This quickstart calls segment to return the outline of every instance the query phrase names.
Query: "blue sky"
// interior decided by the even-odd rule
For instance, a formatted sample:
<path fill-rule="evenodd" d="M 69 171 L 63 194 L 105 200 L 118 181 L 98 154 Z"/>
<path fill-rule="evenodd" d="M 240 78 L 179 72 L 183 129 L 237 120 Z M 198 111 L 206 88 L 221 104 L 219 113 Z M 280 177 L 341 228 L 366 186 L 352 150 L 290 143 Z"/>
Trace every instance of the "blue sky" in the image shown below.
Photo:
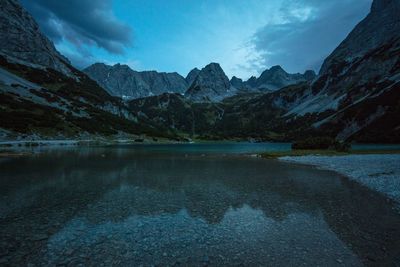
<path fill-rule="evenodd" d="M 60 52 L 67 56 L 75 66 L 81 68 L 95 62 L 103 62 L 109 64 L 121 63 L 126 64 L 137 70 L 153 70 L 179 73 L 184 76 L 195 67 L 201 68 L 211 62 L 219 62 L 229 77 L 234 75 L 246 79 L 253 75 L 258 75 L 265 69 L 275 65 L 280 65 L 289 72 L 304 72 L 307 68 L 318 71 L 323 59 L 341 42 L 355 25 L 368 14 L 372 0 L 210 0 L 72 0 L 66 1 L 44 0 L 21 0 L 22 4 L 32 13 L 46 35 L 53 40 Z"/>

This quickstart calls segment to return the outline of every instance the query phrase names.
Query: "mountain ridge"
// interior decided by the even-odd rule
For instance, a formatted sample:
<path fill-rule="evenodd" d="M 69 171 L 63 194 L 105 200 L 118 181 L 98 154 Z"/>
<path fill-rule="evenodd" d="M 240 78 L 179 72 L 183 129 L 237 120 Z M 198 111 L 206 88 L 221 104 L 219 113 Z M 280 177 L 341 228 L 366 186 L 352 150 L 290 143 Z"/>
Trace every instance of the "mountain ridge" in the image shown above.
<path fill-rule="evenodd" d="M 298 73 L 290 74 L 285 71 L 280 65 L 276 65 L 271 67 L 270 69 L 266 69 L 256 80 L 255 88 L 262 91 L 262 90 L 271 91 L 275 91 L 288 86 L 307 81 L 313 80 L 316 76 L 315 72 L 311 70 L 307 70 L 302 74 Z"/>
<path fill-rule="evenodd" d="M 0 55 L 15 63 L 19 63 L 45 69 L 46 68 L 52 68 L 70 77 L 74 77 L 69 60 L 58 52 L 53 44 L 40 30 L 39 26 L 29 13 L 21 6 L 17 0 L 4 0 L 1 5 L 0 14 L 0 24 L 2 27 L 2 31 L 0 37 Z M 31 40 L 28 42 L 25 40 Z"/>
<path fill-rule="evenodd" d="M 171 73 L 151 71 L 142 71 L 140 72 L 133 70 L 127 65 L 116 64 L 113 66 L 107 65 L 103 63 L 95 63 L 82 71 L 87 74 L 112 95 L 127 98 L 138 98 L 161 94 L 166 92 L 179 93 L 184 93 L 187 87 L 187 82 L 182 76 L 175 72 Z"/>
<path fill-rule="evenodd" d="M 254 89 L 275 77 L 285 77 L 286 73 L 281 67 L 277 66 L 265 71 L 259 78 L 252 77 L 245 82 L 233 76 L 230 82 L 219 64 L 212 63 L 184 78 L 180 75 L 179 80 L 187 85 L 178 93 L 158 91 L 156 96 L 149 96 L 149 88 L 158 83 L 169 83 L 168 79 L 156 72 L 138 73 L 123 65 L 115 65 L 123 73 L 138 75 L 133 81 L 146 92 L 145 97 L 127 101 L 111 95 L 96 82 L 59 58 L 70 72 L 64 73 L 57 65 L 26 62 L 30 57 L 34 62 L 42 58 L 42 43 L 33 40 L 46 40 L 37 28 L 34 32 L 40 35 L 23 35 L 32 52 L 27 59 L 23 57 L 18 62 L 8 56 L 0 56 L 0 108 L 0 132 L 18 136 L 65 136 L 69 137 L 86 135 L 119 136 L 124 134 L 158 136 L 174 138 L 190 137 L 204 139 L 244 139 L 290 141 L 311 136 L 329 136 L 342 140 L 373 142 L 400 142 L 400 127 L 398 119 L 400 115 L 400 17 L 396 15 L 400 5 L 400 0 L 374 0 L 370 13 L 325 60 L 318 77 L 313 72 L 298 73 L 307 79 L 275 90 L 249 90 L 245 87 L 239 89 L 231 86 L 246 83 Z M 0 11 L 0 26 L 18 22 L 21 29 L 31 27 L 33 18 L 18 19 Z M 10 42 L 3 38 L 1 42 L 6 42 L 6 47 L 11 55 L 20 53 L 18 38 L 9 38 Z M 14 0 L 4 0 L 12 12 L 19 12 Z M 98 65 L 103 77 L 108 77 L 107 71 L 115 66 Z M 381 29 L 383 33 L 375 35 L 370 30 Z M 58 57 L 57 52 L 49 50 L 50 55 Z M 7 27 L 0 27 L 8 35 Z"/>
<path fill-rule="evenodd" d="M 288 141 L 310 136 L 329 136 L 342 140 L 351 140 L 367 142 L 378 142 L 395 143 L 400 142 L 400 77 L 400 17 L 397 11 L 400 4 L 400 0 L 374 0 L 370 14 L 358 24 L 343 42 L 326 59 L 318 77 L 302 83 L 288 86 L 266 94 L 246 94 L 225 99 L 219 103 L 201 106 L 193 106 L 193 110 L 187 114 L 205 112 L 210 116 L 204 119 L 211 123 L 205 127 L 192 131 L 205 137 L 214 139 L 251 137 L 265 140 Z M 180 117 L 183 128 L 191 124 L 187 122 L 191 117 Z M 248 80 L 254 87 L 257 83 L 257 78 L 253 77 Z M 384 34 L 374 35 L 374 31 L 381 28 Z M 369 39 L 373 37 L 377 39 L 364 43 L 357 40 Z M 197 119 L 194 125 L 205 125 Z M 240 83 L 241 79 L 235 78 L 233 83 Z M 153 118 L 162 115 L 153 112 Z M 169 108 L 169 112 L 178 116 L 173 110 Z M 372 31 L 367 27 L 373 23 Z M 153 101 L 148 98 L 147 102 Z M 181 99 L 178 103 L 185 101 Z M 175 128 L 177 123 L 175 119 Z"/>
<path fill-rule="evenodd" d="M 198 102 L 219 101 L 226 97 L 233 95 L 235 90 L 231 85 L 229 80 L 225 73 L 221 67 L 218 63 L 211 63 L 201 69 L 192 83 L 185 93 L 185 96 L 193 101 Z"/>
<path fill-rule="evenodd" d="M 127 65 L 116 64 L 112 66 L 101 63 L 96 63 L 82 70 L 90 77 L 98 82 L 100 86 L 107 90 L 110 94 L 128 99 L 142 98 L 147 96 L 160 95 L 167 92 L 174 93 L 185 93 L 188 97 L 197 101 L 219 101 L 226 97 L 232 96 L 233 92 L 239 93 L 248 92 L 270 92 L 275 91 L 287 86 L 314 79 L 316 75 L 314 71 L 310 70 L 305 71 L 304 74 L 297 73 L 291 74 L 287 73 L 281 66 L 274 66 L 264 71 L 258 78 L 252 77 L 247 82 L 235 76 L 229 81 L 232 86 L 227 86 L 225 78 L 226 74 L 218 63 L 210 63 L 202 69 L 209 68 L 215 64 L 219 66 L 214 70 L 222 74 L 217 76 L 218 79 L 222 77 L 225 81 L 221 84 L 226 92 L 216 92 L 220 90 L 214 86 L 211 90 L 207 87 L 203 93 L 200 85 L 193 85 L 193 83 L 201 72 L 198 68 L 192 69 L 185 78 L 175 72 L 170 73 L 153 71 L 137 71 L 133 70 Z M 207 79 L 204 72 L 202 74 L 202 80 Z M 214 75 L 212 70 L 209 74 Z M 153 82 L 158 79 L 158 83 Z M 151 74 L 152 78 L 147 77 Z M 207 86 L 211 86 L 210 82 Z M 196 91 L 193 87 L 197 87 Z"/>

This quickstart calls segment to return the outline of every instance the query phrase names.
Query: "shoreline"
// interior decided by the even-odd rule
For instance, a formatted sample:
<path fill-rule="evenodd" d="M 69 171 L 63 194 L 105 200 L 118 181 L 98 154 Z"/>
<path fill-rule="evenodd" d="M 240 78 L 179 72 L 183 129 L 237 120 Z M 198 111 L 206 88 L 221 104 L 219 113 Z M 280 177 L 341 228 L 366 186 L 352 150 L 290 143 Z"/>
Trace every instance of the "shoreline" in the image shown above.
<path fill-rule="evenodd" d="M 0 141 L 0 148 L 18 148 L 29 147 L 52 146 L 56 147 L 59 146 L 87 146 L 110 145 L 124 145 L 141 144 L 145 145 L 150 144 L 176 144 L 178 143 L 187 144 L 190 142 L 172 140 L 166 139 L 158 139 L 155 141 L 152 139 L 144 139 L 138 138 L 136 139 L 75 139 L 41 140 L 14 140 Z"/>
<path fill-rule="evenodd" d="M 278 160 L 285 162 L 306 165 L 313 166 L 319 169 L 333 171 L 345 176 L 349 179 L 369 188 L 374 191 L 382 194 L 389 199 L 395 202 L 400 209 L 400 151 L 393 151 L 398 153 L 380 154 L 354 154 L 327 156 L 328 155 L 315 155 L 287 156 L 277 157 Z"/>

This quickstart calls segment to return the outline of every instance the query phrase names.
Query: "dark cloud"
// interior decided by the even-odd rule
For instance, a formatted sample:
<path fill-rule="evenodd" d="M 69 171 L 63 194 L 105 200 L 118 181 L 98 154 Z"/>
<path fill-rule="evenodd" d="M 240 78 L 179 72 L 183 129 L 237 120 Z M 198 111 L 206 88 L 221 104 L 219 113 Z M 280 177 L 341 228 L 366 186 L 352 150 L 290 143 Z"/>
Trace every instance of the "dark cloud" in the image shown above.
<path fill-rule="evenodd" d="M 282 11 L 285 23 L 272 25 L 268 25 L 258 30 L 254 37 L 253 42 L 257 51 L 264 53 L 264 63 L 266 66 L 281 65 L 289 71 L 294 72 L 301 72 L 307 69 L 313 69 L 318 71 L 323 61 L 338 45 L 354 27 L 360 21 L 365 17 L 369 10 L 372 0 L 337 0 L 333 1 L 309 0 L 298 1 L 290 0 Z M 301 13 L 296 13 L 296 10 L 300 10 L 308 6 L 311 10 L 307 20 L 303 20 Z"/>
<path fill-rule="evenodd" d="M 82 56 L 88 56 L 89 52 L 84 46 L 97 46 L 104 49 L 113 54 L 123 54 L 125 48 L 131 44 L 132 32 L 130 27 L 118 21 L 112 13 L 112 4 L 111 0 L 21 0 L 21 2 L 40 24 L 41 28 L 47 36 L 57 43 L 64 39 L 75 45 Z"/>

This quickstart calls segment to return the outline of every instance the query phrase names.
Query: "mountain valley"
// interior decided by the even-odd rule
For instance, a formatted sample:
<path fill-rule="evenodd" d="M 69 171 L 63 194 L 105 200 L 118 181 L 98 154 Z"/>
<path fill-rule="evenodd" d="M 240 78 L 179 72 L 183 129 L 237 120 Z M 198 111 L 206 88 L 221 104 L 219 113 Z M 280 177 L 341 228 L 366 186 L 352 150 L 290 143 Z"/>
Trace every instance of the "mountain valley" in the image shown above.
<path fill-rule="evenodd" d="M 162 73 L 154 71 L 134 71 L 129 66 L 117 64 L 113 66 L 97 63 L 81 71 L 73 67 L 68 60 L 57 51 L 51 41 L 45 37 L 32 17 L 14 0 L 3 0 L 0 15 L 0 46 L 0 102 L 1 114 L 0 133 L 3 138 L 79 138 L 95 136 L 135 136 L 164 137 L 176 140 L 190 139 L 224 139 L 278 141 L 290 141 L 309 136 L 330 136 L 340 140 L 393 143 L 400 142 L 400 16 L 400 0 L 374 0 L 370 13 L 326 59 L 318 75 L 309 70 L 301 74 L 289 74 L 278 65 L 264 71 L 258 78 L 253 77 L 246 81 L 236 77 L 228 78 L 218 63 L 211 63 L 201 69 L 194 68 L 185 78 L 177 73 Z M 22 39 L 28 40 L 29 46 L 22 45 Z"/>

